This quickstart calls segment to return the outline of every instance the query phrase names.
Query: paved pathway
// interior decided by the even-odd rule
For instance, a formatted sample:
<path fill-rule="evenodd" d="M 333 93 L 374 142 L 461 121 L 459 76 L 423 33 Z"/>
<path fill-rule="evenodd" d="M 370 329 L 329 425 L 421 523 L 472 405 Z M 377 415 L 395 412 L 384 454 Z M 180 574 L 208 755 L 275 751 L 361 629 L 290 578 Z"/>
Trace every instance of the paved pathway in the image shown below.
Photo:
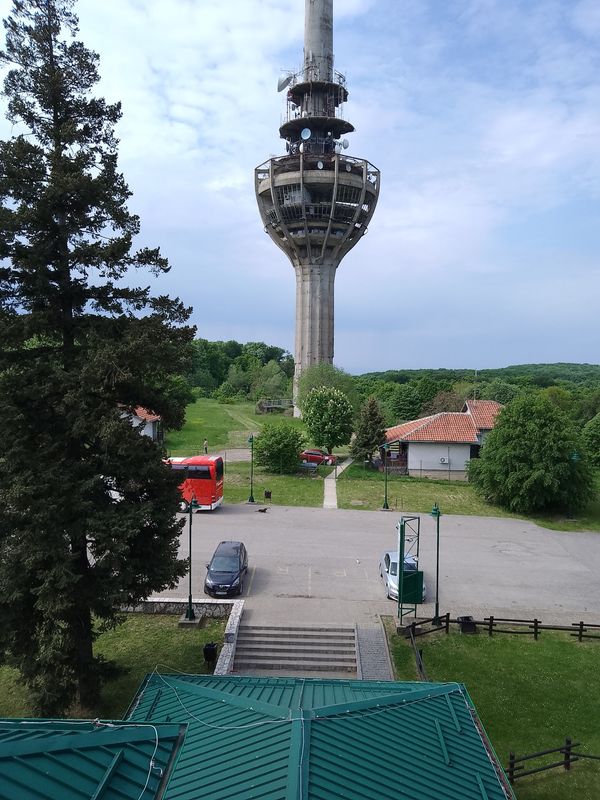
<path fill-rule="evenodd" d="M 324 479 L 324 495 L 323 508 L 330 509 L 338 509 L 337 499 L 336 478 L 342 472 L 353 462 L 353 458 L 348 458 Z"/>
<path fill-rule="evenodd" d="M 356 641 L 357 649 L 356 656 L 358 677 L 363 680 L 393 680 L 393 675 L 385 633 L 383 626 L 380 622 L 378 625 L 357 625 L 356 632 Z"/>

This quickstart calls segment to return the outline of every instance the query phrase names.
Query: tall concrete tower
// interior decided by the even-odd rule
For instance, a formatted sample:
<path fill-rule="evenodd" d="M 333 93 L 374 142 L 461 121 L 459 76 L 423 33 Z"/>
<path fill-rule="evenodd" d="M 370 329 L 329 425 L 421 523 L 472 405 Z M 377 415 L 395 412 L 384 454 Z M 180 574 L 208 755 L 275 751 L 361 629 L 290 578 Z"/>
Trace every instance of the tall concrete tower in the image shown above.
<path fill-rule="evenodd" d="M 279 131 L 286 144 L 286 155 L 270 159 L 255 169 L 255 190 L 260 213 L 266 231 L 292 262 L 296 275 L 296 318 L 294 400 L 296 404 L 298 379 L 303 369 L 317 363 L 332 363 L 334 352 L 334 283 L 336 271 L 342 259 L 366 232 L 378 199 L 380 173 L 369 161 L 345 155 L 349 142 L 343 136 L 355 129 L 343 116 L 343 105 L 348 98 L 345 76 L 334 70 L 333 47 L 333 0 L 305 0 L 304 60 L 302 71 L 280 79 L 278 91 L 287 90 L 286 114 Z"/>

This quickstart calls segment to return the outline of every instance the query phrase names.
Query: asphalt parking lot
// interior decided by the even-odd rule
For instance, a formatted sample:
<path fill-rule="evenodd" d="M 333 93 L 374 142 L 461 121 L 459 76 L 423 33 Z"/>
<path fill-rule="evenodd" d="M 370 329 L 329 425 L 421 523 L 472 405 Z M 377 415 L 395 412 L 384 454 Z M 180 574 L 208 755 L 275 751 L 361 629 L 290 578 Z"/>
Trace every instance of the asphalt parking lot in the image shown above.
<path fill-rule="evenodd" d="M 242 504 L 221 507 L 217 512 L 195 514 L 192 518 L 192 586 L 194 597 L 202 598 L 205 566 L 219 541 L 236 538 L 245 542 L 249 553 L 249 569 L 244 588 L 245 607 L 244 620 L 252 624 L 344 624 L 373 622 L 381 614 L 395 614 L 396 604 L 386 598 L 378 567 L 382 551 L 397 548 L 397 512 L 376 512 L 271 506 L 266 513 L 257 513 L 257 507 Z M 440 522 L 440 611 L 444 613 L 539 618 L 546 622 L 571 623 L 581 619 L 600 623 L 600 534 L 554 532 L 521 520 L 443 515 Z M 432 613 L 435 596 L 436 531 L 433 518 L 421 514 L 420 565 L 425 572 L 429 601 L 418 608 L 421 615 Z M 188 597 L 188 577 L 175 589 L 162 594 L 173 597 Z M 188 518 L 181 539 L 180 555 L 188 555 Z"/>

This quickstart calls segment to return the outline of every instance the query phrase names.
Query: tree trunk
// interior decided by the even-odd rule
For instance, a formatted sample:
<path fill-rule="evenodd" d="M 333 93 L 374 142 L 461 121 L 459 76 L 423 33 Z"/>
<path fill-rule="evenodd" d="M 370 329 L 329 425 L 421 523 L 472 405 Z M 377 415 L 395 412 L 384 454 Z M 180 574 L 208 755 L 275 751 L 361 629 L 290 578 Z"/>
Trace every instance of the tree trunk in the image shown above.
<path fill-rule="evenodd" d="M 77 594 L 74 607 L 74 612 L 72 629 L 74 638 L 74 657 L 78 688 L 79 702 L 84 709 L 90 709 L 94 707 L 99 699 L 100 689 L 100 676 L 93 652 L 93 626 L 92 615 L 88 595 L 91 588 L 90 583 L 90 567 L 88 558 L 86 537 L 80 535 L 73 543 L 73 548 L 76 555 L 77 573 L 80 577 L 79 584 L 75 590 Z"/>
<path fill-rule="evenodd" d="M 93 642 L 92 619 L 89 607 L 78 609 L 78 618 L 75 630 L 77 638 L 76 644 L 78 693 L 79 704 L 84 709 L 93 709 L 98 702 L 100 691 L 100 677 L 93 653 Z"/>

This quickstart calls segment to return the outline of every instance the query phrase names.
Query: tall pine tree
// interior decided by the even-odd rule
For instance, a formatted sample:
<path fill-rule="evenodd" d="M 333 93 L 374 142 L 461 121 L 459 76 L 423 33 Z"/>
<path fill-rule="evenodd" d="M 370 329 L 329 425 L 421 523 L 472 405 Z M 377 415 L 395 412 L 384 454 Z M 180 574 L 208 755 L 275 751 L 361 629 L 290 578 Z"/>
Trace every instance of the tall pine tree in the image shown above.
<path fill-rule="evenodd" d="M 114 127 L 121 115 L 120 108 L 90 94 L 98 79 L 98 57 L 76 40 L 77 24 L 72 0 L 16 0 L 5 22 L 6 42 L 0 61 L 8 69 L 3 89 L 16 136 L 0 144 L 0 418 L 4 427 L 0 443 L 0 655 L 17 666 L 30 689 L 37 713 L 63 714 L 75 701 L 88 708 L 98 699 L 102 667 L 93 650 L 95 631 L 118 623 L 118 608 L 175 584 L 187 565 L 178 559 L 177 480 L 163 465 L 161 450 L 131 425 L 123 410 L 142 405 L 161 415 L 168 426 L 176 427 L 183 421 L 185 390 L 178 376 L 185 370 L 193 329 L 186 325 L 190 312 L 177 300 L 152 296 L 148 288 L 129 288 L 125 279 L 130 268 L 145 268 L 156 275 L 169 269 L 158 249 L 132 250 L 140 222 L 125 206 L 131 193 L 118 169 Z"/>
<path fill-rule="evenodd" d="M 385 427 L 383 414 L 376 398 L 371 395 L 361 409 L 350 451 L 352 457 L 357 460 L 371 462 L 373 454 L 385 439 Z"/>

